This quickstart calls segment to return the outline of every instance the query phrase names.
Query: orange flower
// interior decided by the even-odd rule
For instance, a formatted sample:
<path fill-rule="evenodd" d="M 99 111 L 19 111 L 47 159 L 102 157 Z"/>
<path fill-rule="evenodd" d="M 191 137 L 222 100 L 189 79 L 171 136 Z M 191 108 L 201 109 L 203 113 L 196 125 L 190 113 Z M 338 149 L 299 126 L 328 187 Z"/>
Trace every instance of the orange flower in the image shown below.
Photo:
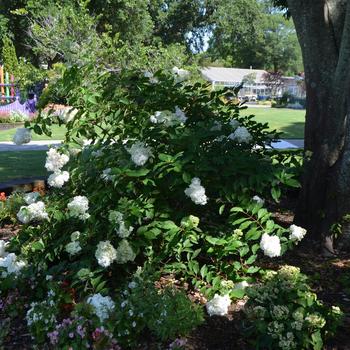
<path fill-rule="evenodd" d="M 0 201 L 6 201 L 6 194 L 3 192 L 1 192 L 0 195 Z"/>

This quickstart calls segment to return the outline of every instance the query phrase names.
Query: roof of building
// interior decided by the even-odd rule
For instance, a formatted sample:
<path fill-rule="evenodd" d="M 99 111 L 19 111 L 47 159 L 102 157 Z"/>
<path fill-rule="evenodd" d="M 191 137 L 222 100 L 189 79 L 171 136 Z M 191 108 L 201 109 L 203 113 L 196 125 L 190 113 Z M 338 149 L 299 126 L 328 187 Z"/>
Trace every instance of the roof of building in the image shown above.
<path fill-rule="evenodd" d="M 216 67 L 206 67 L 201 69 L 201 74 L 202 72 L 203 77 L 211 82 L 232 83 L 241 83 L 246 76 L 252 74 L 252 73 L 256 75 L 255 83 L 264 83 L 263 76 L 266 72 L 265 70 L 249 69 L 232 68 Z"/>

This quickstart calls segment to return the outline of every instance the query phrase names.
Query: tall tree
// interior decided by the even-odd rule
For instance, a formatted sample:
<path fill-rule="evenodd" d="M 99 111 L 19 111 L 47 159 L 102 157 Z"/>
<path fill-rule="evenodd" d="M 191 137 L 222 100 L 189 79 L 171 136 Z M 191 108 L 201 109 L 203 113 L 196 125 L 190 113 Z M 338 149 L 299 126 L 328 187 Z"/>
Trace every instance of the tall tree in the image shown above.
<path fill-rule="evenodd" d="M 333 251 L 333 242 L 331 234 L 331 226 L 345 215 L 350 213 L 350 96 L 350 0 L 287 0 L 289 1 L 274 1 L 278 6 L 287 6 L 295 25 L 302 51 L 305 70 L 305 77 L 307 96 L 307 106 L 305 132 L 305 170 L 301 194 L 296 215 L 296 222 L 306 227 L 312 235 L 323 240 L 328 250 Z"/>

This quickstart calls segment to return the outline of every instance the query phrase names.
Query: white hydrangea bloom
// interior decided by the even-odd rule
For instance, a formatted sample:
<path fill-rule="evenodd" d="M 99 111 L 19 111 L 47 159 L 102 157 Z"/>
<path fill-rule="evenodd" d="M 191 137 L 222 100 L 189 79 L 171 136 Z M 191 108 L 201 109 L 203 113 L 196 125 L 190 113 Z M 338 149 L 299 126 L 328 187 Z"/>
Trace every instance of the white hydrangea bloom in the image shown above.
<path fill-rule="evenodd" d="M 184 112 L 177 106 L 175 108 L 175 113 L 168 110 L 161 111 L 157 111 L 150 117 L 150 121 L 155 124 L 163 124 L 166 126 L 173 126 L 181 124 L 186 122 L 187 118 Z"/>
<path fill-rule="evenodd" d="M 242 281 L 238 283 L 235 283 L 234 286 L 234 290 L 238 290 L 245 289 L 247 287 L 249 287 L 249 283 L 246 281 Z"/>
<path fill-rule="evenodd" d="M 71 241 L 75 241 L 78 240 L 80 236 L 80 232 L 78 231 L 74 231 L 71 235 Z"/>
<path fill-rule="evenodd" d="M 117 257 L 117 253 L 115 248 L 111 245 L 110 241 L 100 241 L 97 246 L 96 253 L 95 251 L 95 256 L 97 260 L 99 265 L 103 267 L 107 267 L 110 266 Z"/>
<path fill-rule="evenodd" d="M 82 249 L 80 245 L 79 241 L 74 241 L 69 243 L 65 246 L 65 248 L 66 252 L 70 254 L 70 255 L 74 255 L 80 252 Z"/>
<path fill-rule="evenodd" d="M 235 119 L 231 119 L 229 123 L 230 126 L 234 129 L 238 128 L 240 125 L 240 123 Z"/>
<path fill-rule="evenodd" d="M 259 204 L 264 205 L 265 201 L 265 200 L 261 198 L 257 195 L 256 195 L 251 199 L 254 201 Z"/>
<path fill-rule="evenodd" d="M 131 226 L 128 228 L 124 220 L 123 215 L 123 214 L 117 211 L 110 211 L 109 216 L 109 221 L 112 223 L 117 225 L 117 226 L 116 230 L 119 237 L 122 238 L 127 238 L 132 232 L 134 228 Z"/>
<path fill-rule="evenodd" d="M 77 109 L 69 107 L 65 107 L 67 108 L 62 108 L 58 110 L 54 113 L 63 123 L 67 123 L 74 119 L 74 118 L 79 111 Z"/>
<path fill-rule="evenodd" d="M 29 205 L 35 203 L 38 198 L 40 197 L 40 193 L 38 192 L 29 192 L 31 193 L 26 193 L 23 198 L 26 203 L 27 204 Z"/>
<path fill-rule="evenodd" d="M 131 156 L 132 161 L 138 166 L 143 166 L 148 160 L 152 155 L 152 151 L 151 148 L 146 146 L 144 142 L 137 141 L 136 143 L 132 145 L 130 149 L 127 149 L 127 151 Z"/>
<path fill-rule="evenodd" d="M 10 253 L 5 256 L 6 257 L 0 258 L 0 267 L 6 268 L 8 274 L 18 274 L 22 268 L 26 266 L 27 265 L 25 261 L 21 260 L 19 260 L 15 253 Z"/>
<path fill-rule="evenodd" d="M 228 313 L 228 309 L 231 303 L 230 297 L 228 295 L 222 296 L 215 294 L 214 298 L 208 302 L 206 304 L 206 309 L 209 316 L 213 316 L 215 315 L 219 316 L 223 316 L 227 314 Z"/>
<path fill-rule="evenodd" d="M 158 79 L 154 77 L 153 73 L 148 71 L 145 71 L 144 73 L 144 77 L 148 78 L 150 82 L 151 83 L 153 84 L 158 83 Z"/>
<path fill-rule="evenodd" d="M 293 241 L 300 241 L 303 239 L 307 232 L 307 230 L 303 228 L 293 224 L 294 225 L 291 225 L 289 229 L 290 233 L 289 239 Z"/>
<path fill-rule="evenodd" d="M 4 240 L 0 240 L 0 258 L 5 256 L 6 252 L 7 241 L 6 243 Z"/>
<path fill-rule="evenodd" d="M 221 131 L 222 129 L 222 123 L 219 121 L 214 121 L 213 125 L 210 130 L 211 131 Z"/>
<path fill-rule="evenodd" d="M 116 259 L 118 264 L 123 264 L 129 261 L 134 261 L 134 260 L 136 257 L 136 255 L 132 248 L 127 240 L 123 239 L 120 243 L 116 251 L 116 255 L 117 257 Z"/>
<path fill-rule="evenodd" d="M 104 169 L 100 177 L 101 177 L 102 180 L 106 182 L 111 181 L 113 181 L 114 177 L 115 176 L 111 175 L 112 169 L 110 168 L 106 168 L 108 169 Z"/>
<path fill-rule="evenodd" d="M 235 131 L 228 136 L 228 138 L 236 142 L 241 143 L 248 143 L 252 140 L 252 136 L 249 132 L 247 128 L 242 126 L 239 126 Z"/>
<path fill-rule="evenodd" d="M 177 106 L 175 108 L 175 115 L 180 123 L 185 123 L 187 120 L 188 119 L 185 113 Z"/>
<path fill-rule="evenodd" d="M 90 216 L 87 212 L 89 208 L 89 203 L 87 197 L 83 196 L 76 196 L 68 203 L 67 208 L 69 209 L 69 213 L 71 217 L 80 218 L 78 219 L 84 220 L 88 219 Z"/>
<path fill-rule="evenodd" d="M 63 166 L 68 163 L 69 159 L 69 157 L 68 156 L 64 154 L 60 154 L 55 148 L 51 148 L 47 153 L 46 163 L 45 164 L 45 168 L 49 171 L 56 172 L 60 171 Z"/>
<path fill-rule="evenodd" d="M 24 128 L 17 128 L 15 135 L 13 137 L 13 141 L 16 145 L 20 145 L 28 143 L 31 141 L 31 130 Z"/>
<path fill-rule="evenodd" d="M 20 222 L 26 224 L 32 221 L 37 220 L 44 220 L 48 219 L 48 215 L 45 209 L 45 205 L 43 202 L 39 201 L 40 202 L 33 203 L 28 206 L 22 206 L 17 214 L 17 217 Z"/>
<path fill-rule="evenodd" d="M 185 192 L 186 196 L 190 197 L 192 201 L 196 204 L 200 205 L 204 205 L 206 204 L 208 199 L 205 193 L 205 189 L 202 185 L 201 187 L 201 182 L 199 178 L 196 177 L 191 180 L 191 184 L 190 185 L 184 192 Z"/>
<path fill-rule="evenodd" d="M 264 233 L 261 239 L 260 246 L 260 247 L 263 251 L 265 255 L 271 257 L 271 258 L 280 256 L 281 254 L 281 247 L 280 240 L 278 236 L 271 236 L 266 233 Z"/>
<path fill-rule="evenodd" d="M 99 318 L 101 322 L 109 318 L 110 314 L 114 311 L 115 307 L 115 304 L 111 298 L 111 297 L 107 296 L 105 297 L 98 293 L 99 294 L 95 294 L 87 299 L 87 303 L 93 306 L 95 314 Z"/>
<path fill-rule="evenodd" d="M 48 179 L 48 184 L 52 187 L 58 188 L 62 188 L 64 184 L 64 183 L 68 181 L 70 176 L 68 172 L 66 171 L 57 171 L 50 175 Z"/>
<path fill-rule="evenodd" d="M 172 72 L 175 77 L 175 81 L 177 82 L 181 82 L 188 79 L 190 75 L 190 72 L 188 70 L 180 69 L 176 66 L 172 68 Z"/>

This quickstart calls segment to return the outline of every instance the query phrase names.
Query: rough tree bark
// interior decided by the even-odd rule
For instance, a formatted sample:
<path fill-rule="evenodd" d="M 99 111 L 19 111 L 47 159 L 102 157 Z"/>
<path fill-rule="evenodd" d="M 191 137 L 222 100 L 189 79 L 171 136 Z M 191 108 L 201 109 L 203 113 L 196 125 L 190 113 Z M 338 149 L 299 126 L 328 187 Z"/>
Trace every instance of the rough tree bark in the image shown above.
<path fill-rule="evenodd" d="M 350 124 L 349 119 L 350 103 L 350 0 L 288 0 L 288 6 L 295 25 L 303 56 L 307 97 L 307 106 L 305 132 L 305 167 L 301 193 L 295 219 L 296 223 L 301 225 L 308 229 L 310 235 L 321 240 L 329 251 L 333 252 L 333 242 L 330 232 L 331 225 L 339 220 L 346 214 L 350 213 Z"/>

